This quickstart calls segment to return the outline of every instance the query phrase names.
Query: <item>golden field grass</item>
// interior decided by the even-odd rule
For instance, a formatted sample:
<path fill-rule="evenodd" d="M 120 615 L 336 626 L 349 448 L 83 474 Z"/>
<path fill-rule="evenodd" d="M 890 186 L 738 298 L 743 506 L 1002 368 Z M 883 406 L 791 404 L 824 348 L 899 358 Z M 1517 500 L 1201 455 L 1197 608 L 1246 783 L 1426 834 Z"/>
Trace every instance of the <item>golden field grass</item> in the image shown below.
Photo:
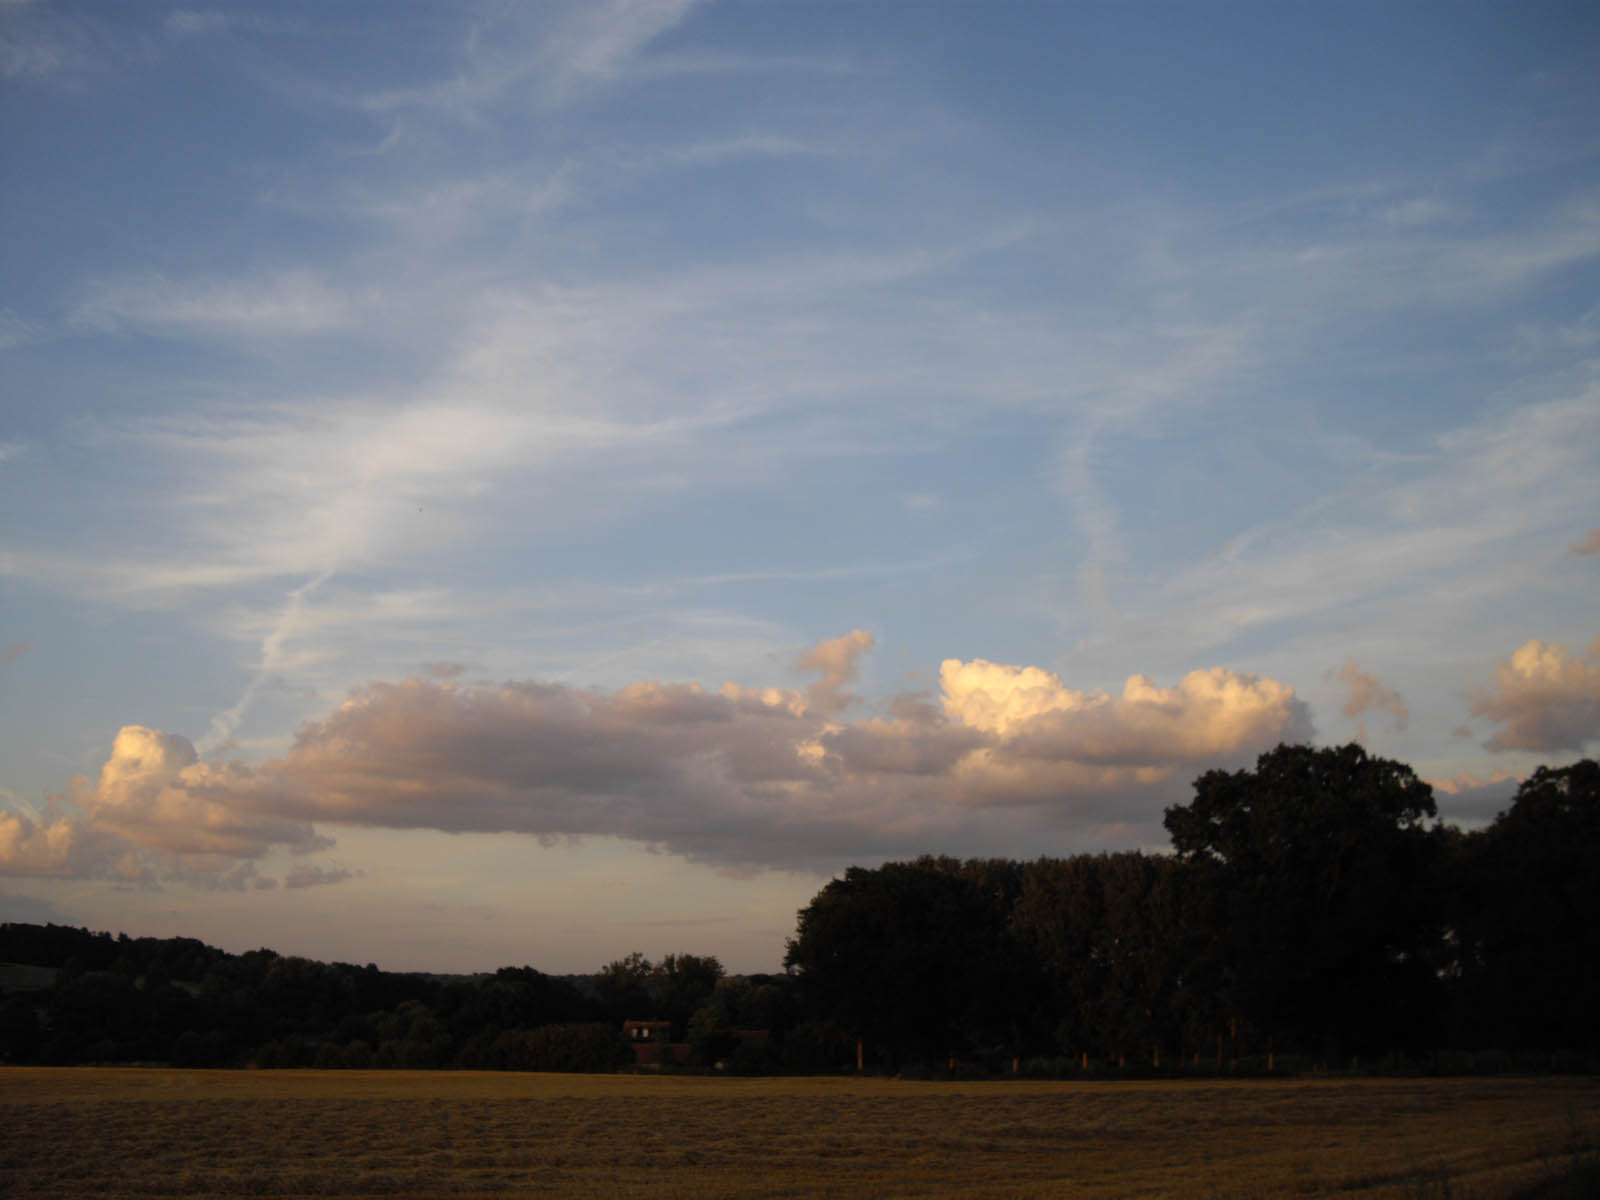
<path fill-rule="evenodd" d="M 252 1196 L 286 1197 L 565 1196 L 627 1197 L 850 1196 L 1052 1197 L 1358 1195 L 1372 1197 L 1502 1197 L 1537 1183 L 1564 1167 L 1574 1132 L 1592 1139 L 1600 1132 L 1600 1079 L 1506 1079 L 1093 1082 L 925 1082 L 842 1078 L 750 1079 L 444 1072 L 184 1071 L 160 1069 L 0 1068 L 0 1194 L 19 1197 Z"/>

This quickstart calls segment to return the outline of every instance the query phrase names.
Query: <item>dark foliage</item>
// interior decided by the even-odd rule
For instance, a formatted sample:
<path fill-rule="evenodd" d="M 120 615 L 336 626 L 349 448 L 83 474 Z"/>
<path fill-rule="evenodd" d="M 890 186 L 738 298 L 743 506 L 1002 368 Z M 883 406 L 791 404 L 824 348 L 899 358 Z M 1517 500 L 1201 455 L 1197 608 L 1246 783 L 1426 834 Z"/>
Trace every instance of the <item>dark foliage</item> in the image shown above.
<path fill-rule="evenodd" d="M 789 943 L 785 963 L 797 979 L 800 1003 L 808 1015 L 833 1027 L 843 1038 L 863 1041 L 892 1068 L 910 1058 L 940 1058 L 1014 1040 L 1027 1012 L 1016 1003 L 1026 991 L 1017 987 L 1024 961 L 1007 926 L 1003 900 L 982 887 L 977 864 L 970 872 L 952 860 L 925 859 L 913 864 L 889 864 L 874 871 L 854 867 L 828 885 L 800 914 L 797 934 Z"/>
<path fill-rule="evenodd" d="M 1455 893 L 1464 1003 L 1474 1037 L 1480 1043 L 1544 1049 L 1600 1050 L 1600 1033 L 1595 1014 L 1600 1011 L 1600 874 L 1595 868 L 1600 842 L 1600 764 L 1589 759 L 1561 769 L 1540 768 L 1521 785 L 1512 805 L 1488 829 L 1460 840 Z"/>
<path fill-rule="evenodd" d="M 1404 764 L 1370 756 L 1354 744 L 1328 750 L 1286 745 L 1260 757 L 1255 771 L 1210 772 L 1197 779 L 1192 804 L 1167 809 L 1165 822 L 1180 860 L 1194 874 L 1189 886 L 1200 910 L 1193 950 L 1232 1020 L 1246 1016 L 1267 1035 L 1282 1034 L 1321 1054 L 1369 1053 L 1391 1048 L 1422 1049 L 1437 1026 L 1440 1001 L 1435 970 L 1445 914 L 1437 900 L 1440 838 L 1423 823 L 1437 814 L 1430 789 Z"/>

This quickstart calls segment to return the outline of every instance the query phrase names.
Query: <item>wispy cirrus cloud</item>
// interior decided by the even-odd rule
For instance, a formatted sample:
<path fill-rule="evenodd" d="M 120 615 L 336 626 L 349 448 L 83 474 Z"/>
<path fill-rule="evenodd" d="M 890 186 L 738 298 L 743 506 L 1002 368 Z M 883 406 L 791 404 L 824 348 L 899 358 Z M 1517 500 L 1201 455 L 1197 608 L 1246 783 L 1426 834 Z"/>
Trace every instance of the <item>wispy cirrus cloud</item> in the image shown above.
<path fill-rule="evenodd" d="M 26 319 L 10 308 L 2 308 L 0 312 L 0 351 L 15 349 L 40 341 L 48 335 L 44 326 L 37 322 Z"/>
<path fill-rule="evenodd" d="M 163 21 L 163 28 L 171 36 L 179 38 L 204 36 L 225 33 L 268 34 L 285 34 L 302 32 L 305 28 L 303 23 L 291 20 L 283 20 L 263 15 L 216 9 L 178 9 L 168 13 Z"/>
<path fill-rule="evenodd" d="M 1582 379 L 1558 398 L 1546 399 L 1448 431 L 1402 461 L 1376 466 L 1344 494 L 1319 496 L 1304 508 L 1248 531 L 1214 558 L 1178 575 L 1169 587 L 1170 601 L 1184 606 L 1189 636 L 1215 645 L 1285 622 L 1359 605 L 1386 606 L 1400 595 L 1412 613 L 1460 610 L 1521 586 L 1514 571 L 1485 576 L 1481 566 L 1490 551 L 1522 557 L 1570 522 L 1570 512 L 1587 488 L 1583 466 L 1600 448 L 1593 416 L 1600 404 L 1600 383 Z"/>
<path fill-rule="evenodd" d="M 286 888 L 295 889 L 332 885 L 358 877 L 361 873 L 341 867 L 325 867 L 314 864 L 302 864 L 291 868 L 284 878 L 283 884 Z"/>
<path fill-rule="evenodd" d="M 291 271 L 241 283 L 173 280 L 157 274 L 97 283 L 72 314 L 72 323 L 80 328 L 110 332 L 126 329 L 157 333 L 210 337 L 254 338 L 326 335 L 353 326 L 362 308 L 377 304 L 373 296 L 360 297 L 328 284 L 310 271 Z"/>
<path fill-rule="evenodd" d="M 421 109 L 465 119 L 513 94 L 529 94 L 550 105 L 569 101 L 587 87 L 616 80 L 626 67 L 647 45 L 685 19 L 699 0 L 604 0 L 593 4 L 571 4 L 557 9 L 507 10 L 473 29 L 460 51 L 458 68 L 450 77 L 427 84 L 371 91 L 359 97 L 359 106 L 376 114 Z"/>

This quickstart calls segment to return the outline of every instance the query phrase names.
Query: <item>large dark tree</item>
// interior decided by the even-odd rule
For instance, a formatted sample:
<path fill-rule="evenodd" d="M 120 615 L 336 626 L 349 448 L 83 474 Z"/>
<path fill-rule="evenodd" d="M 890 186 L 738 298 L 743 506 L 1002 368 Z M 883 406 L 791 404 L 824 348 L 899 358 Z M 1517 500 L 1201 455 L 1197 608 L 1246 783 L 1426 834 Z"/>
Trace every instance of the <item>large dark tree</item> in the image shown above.
<path fill-rule="evenodd" d="M 875 870 L 854 867 L 828 885 L 800 912 L 797 934 L 789 943 L 784 965 L 795 975 L 803 1009 L 850 1039 L 861 1039 L 870 1055 L 880 1055 L 891 1069 L 910 1059 L 935 1060 L 987 1044 L 1004 1048 L 1013 1035 L 1016 958 L 1002 915 L 977 883 L 927 860 L 919 863 L 889 863 Z"/>
<path fill-rule="evenodd" d="M 1211 771 L 1197 779 L 1192 803 L 1168 809 L 1164 820 L 1178 854 L 1193 870 L 1208 933 L 1200 941 L 1200 969 L 1215 971 L 1232 1018 L 1249 1023 L 1267 1037 L 1287 1033 L 1307 1049 L 1327 1053 L 1417 1046 L 1437 1028 L 1438 981 L 1435 973 L 1444 917 L 1437 896 L 1435 860 L 1440 840 L 1425 822 L 1437 813 L 1430 788 L 1406 765 L 1369 755 L 1357 744 L 1325 749 L 1284 745 L 1260 757 L 1254 771 Z"/>
<path fill-rule="evenodd" d="M 1600 819 L 1600 764 L 1588 759 L 1560 769 L 1541 767 L 1522 784 L 1509 810 L 1499 815 L 1489 828 L 1467 839 L 1459 925 L 1465 982 L 1477 1044 L 1594 1050 L 1600 1040 L 1595 1014 L 1600 1011 Z"/>

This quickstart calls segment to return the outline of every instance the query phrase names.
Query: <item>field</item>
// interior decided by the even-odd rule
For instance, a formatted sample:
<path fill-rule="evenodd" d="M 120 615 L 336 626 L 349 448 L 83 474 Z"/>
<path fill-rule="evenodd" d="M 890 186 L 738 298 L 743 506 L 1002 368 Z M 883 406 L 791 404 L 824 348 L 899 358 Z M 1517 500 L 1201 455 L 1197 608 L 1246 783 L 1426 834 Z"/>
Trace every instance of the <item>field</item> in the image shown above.
<path fill-rule="evenodd" d="M 198 1072 L 159 1069 L 5 1068 L 0 1070 L 0 1194 L 22 1196 L 675 1196 L 1253 1196 L 1353 1194 L 1371 1197 L 1503 1197 L 1526 1191 L 1568 1166 L 1574 1142 L 1600 1135 L 1600 1079 L 1341 1080 L 1111 1083 L 991 1082 L 932 1083 L 874 1079 L 734 1079 L 408 1072 Z"/>

